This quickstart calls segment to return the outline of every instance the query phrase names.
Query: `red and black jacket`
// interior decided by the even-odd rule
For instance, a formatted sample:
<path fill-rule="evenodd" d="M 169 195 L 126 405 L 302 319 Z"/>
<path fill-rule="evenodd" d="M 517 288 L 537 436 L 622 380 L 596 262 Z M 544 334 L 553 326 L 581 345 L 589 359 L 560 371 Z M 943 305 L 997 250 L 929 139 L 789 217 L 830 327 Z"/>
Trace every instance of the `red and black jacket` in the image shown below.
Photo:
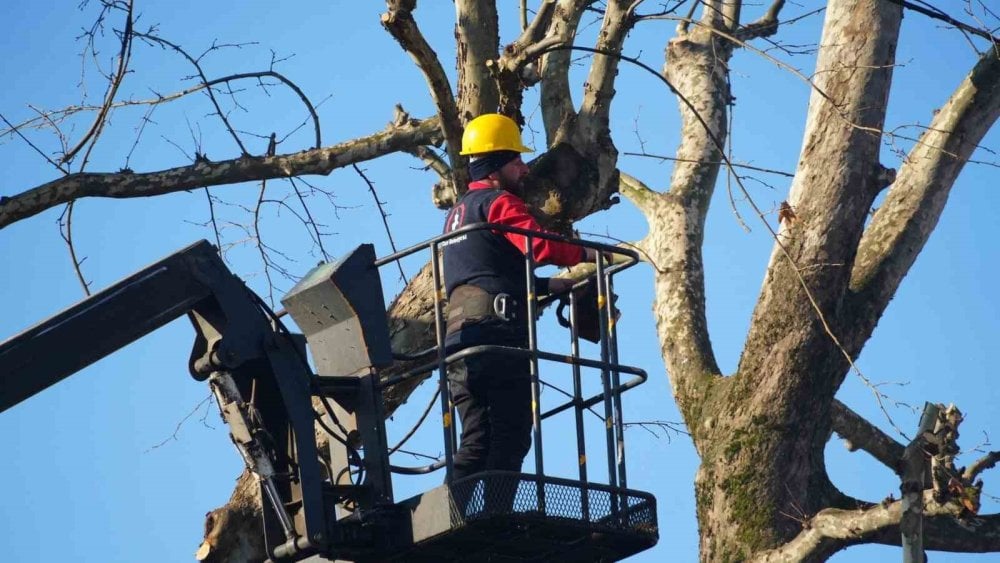
<path fill-rule="evenodd" d="M 445 285 L 448 296 L 459 285 L 474 285 L 492 294 L 506 293 L 523 301 L 526 296 L 526 253 L 527 237 L 520 234 L 483 229 L 471 231 L 442 243 Z M 470 182 L 469 189 L 456 203 L 447 216 L 443 232 L 447 233 L 473 223 L 492 223 L 545 232 L 528 212 L 523 200 L 510 192 L 492 186 L 488 181 Z M 532 246 L 536 263 L 572 266 L 584 259 L 584 248 L 569 243 L 534 237 Z M 547 278 L 536 278 L 536 292 L 547 293 Z"/>

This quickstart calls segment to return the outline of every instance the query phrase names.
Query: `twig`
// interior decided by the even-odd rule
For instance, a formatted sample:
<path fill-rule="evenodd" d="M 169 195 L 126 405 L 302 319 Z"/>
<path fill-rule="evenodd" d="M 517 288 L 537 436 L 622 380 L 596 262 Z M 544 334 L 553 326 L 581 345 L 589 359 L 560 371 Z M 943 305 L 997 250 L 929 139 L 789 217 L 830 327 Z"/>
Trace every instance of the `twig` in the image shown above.
<path fill-rule="evenodd" d="M 922 14 L 933 19 L 946 22 L 958 29 L 989 40 L 995 45 L 1000 43 L 1000 39 L 981 29 L 971 26 L 953 18 L 944 12 L 936 8 L 932 10 L 904 0 L 886 0 L 892 3 L 902 7 Z"/>
<path fill-rule="evenodd" d="M 308 227 L 311 227 L 315 235 L 315 241 L 320 250 L 322 257 L 324 261 L 329 261 L 330 257 L 326 251 L 322 241 L 322 236 L 317 225 L 305 200 L 297 185 L 294 177 L 289 177 L 289 180 L 307 217 L 308 221 L 306 222 Z"/>
<path fill-rule="evenodd" d="M 209 82 L 202 69 L 200 63 L 179 46 L 167 40 L 149 34 L 137 33 L 134 36 L 167 46 L 184 56 L 195 68 L 203 83 Z M 206 91 L 218 115 L 233 138 L 241 150 L 242 154 L 249 154 L 239 137 L 236 133 L 223 112 L 215 96 L 211 87 L 207 87 Z"/>
<path fill-rule="evenodd" d="M 208 203 L 210 215 L 210 222 L 212 226 L 216 242 L 216 246 L 221 256 L 222 248 L 220 230 L 217 223 L 214 205 L 214 200 L 209 187 L 205 187 L 204 190 Z"/>
<path fill-rule="evenodd" d="M 733 177 L 736 175 L 734 168 L 727 166 L 726 173 L 726 182 L 727 194 L 731 209 L 739 225 L 748 233 L 752 231 L 745 221 L 740 213 L 733 195 L 732 184 Z M 734 104 L 731 97 L 726 105 L 728 115 L 726 141 L 728 151 L 726 159 L 731 163 L 733 160 L 733 134 L 732 130 L 734 117 Z M 731 75 L 729 65 L 724 64 L 727 91 L 731 93 L 732 91 Z"/>
<path fill-rule="evenodd" d="M 60 161 L 62 163 L 67 163 L 90 141 L 95 141 L 91 145 L 91 150 L 106 122 L 106 118 L 119 88 L 125 76 L 130 59 L 133 34 L 133 0 L 128 0 L 125 30 L 122 33 L 122 42 L 117 71 L 112 79 L 105 97 L 105 101 L 94 122 L 86 133 L 74 147 L 64 154 Z"/>
<path fill-rule="evenodd" d="M 648 421 L 626 422 L 622 424 L 624 428 L 635 426 L 640 428 L 648 432 L 658 439 L 662 437 L 653 429 L 658 429 L 664 432 L 664 436 L 667 438 L 668 442 L 671 440 L 670 435 L 671 432 L 681 435 L 690 435 L 690 433 L 683 429 L 685 425 L 680 422 L 658 420 L 653 421 Z"/>
<path fill-rule="evenodd" d="M 266 192 L 267 184 L 267 180 L 262 180 L 257 203 L 253 211 L 253 228 L 256 245 L 261 256 L 264 268 L 264 273 L 268 288 L 268 302 L 273 309 L 275 303 L 274 298 L 274 284 L 270 274 L 270 261 L 265 250 L 265 246 L 262 239 L 260 229 L 260 212 L 265 201 L 264 197 Z"/>
<path fill-rule="evenodd" d="M 372 182 L 357 164 L 352 164 L 353 168 L 359 176 L 363 179 L 367 186 L 380 213 L 385 230 L 393 253 L 398 251 L 394 241 L 388 221 L 388 216 L 383 207 L 383 203 L 379 200 L 378 195 Z M 396 261 L 396 265 L 399 270 L 401 277 L 406 284 L 410 283 L 403 269 L 400 261 Z"/>
<path fill-rule="evenodd" d="M 186 421 L 201 409 L 202 406 L 209 402 L 212 397 L 211 393 L 203 399 L 185 416 L 178 422 L 171 436 L 168 437 L 159 443 L 148 448 L 144 453 L 148 453 L 153 450 L 161 447 L 171 440 L 177 440 L 178 435 L 181 428 Z M 207 426 L 212 429 L 205 421 L 208 413 L 208 409 L 206 409 L 206 415 L 202 417 L 201 421 Z"/>
<path fill-rule="evenodd" d="M 82 260 L 78 260 L 73 242 L 72 227 L 72 215 L 76 201 L 75 200 L 68 203 L 64 211 L 59 220 L 60 234 L 63 239 L 66 243 L 75 273 L 83 289 L 85 295 L 90 296 L 89 283 L 86 281 L 82 272 Z"/>
<path fill-rule="evenodd" d="M 7 124 L 10 129 L 9 130 L 16 134 L 47 161 L 55 167 L 61 172 L 65 174 L 70 173 L 62 165 L 54 161 L 21 133 L 18 127 L 13 126 L 1 112 L 0 114 L 0 118 Z"/>

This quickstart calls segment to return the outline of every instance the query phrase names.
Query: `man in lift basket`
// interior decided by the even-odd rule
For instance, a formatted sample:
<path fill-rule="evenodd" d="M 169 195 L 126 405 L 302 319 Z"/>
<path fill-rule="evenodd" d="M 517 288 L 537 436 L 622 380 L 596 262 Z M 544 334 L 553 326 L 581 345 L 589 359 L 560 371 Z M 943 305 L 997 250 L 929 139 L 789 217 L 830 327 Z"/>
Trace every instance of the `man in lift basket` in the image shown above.
<path fill-rule="evenodd" d="M 466 347 L 488 344 L 522 348 L 528 347 L 526 267 L 526 235 L 482 229 L 470 231 L 443 242 L 444 279 L 449 302 L 448 307 L 446 345 L 450 353 Z M 450 363 L 448 370 L 451 394 L 462 424 L 460 446 L 453 459 L 453 478 L 458 479 L 486 470 L 519 471 L 531 444 L 531 405 L 530 360 L 523 356 L 483 353 Z M 523 145 L 519 129 L 511 118 L 498 114 L 484 114 L 469 122 L 463 134 L 461 154 L 471 156 L 469 188 L 448 213 L 443 232 L 447 233 L 473 223 L 491 223 L 545 232 L 529 213 L 522 198 L 528 168 L 519 155 L 533 150 Z M 533 237 L 532 249 L 536 263 L 571 267 L 583 261 L 596 261 L 596 251 L 565 242 Z M 556 293 L 568 290 L 573 281 L 535 277 L 536 294 Z"/>

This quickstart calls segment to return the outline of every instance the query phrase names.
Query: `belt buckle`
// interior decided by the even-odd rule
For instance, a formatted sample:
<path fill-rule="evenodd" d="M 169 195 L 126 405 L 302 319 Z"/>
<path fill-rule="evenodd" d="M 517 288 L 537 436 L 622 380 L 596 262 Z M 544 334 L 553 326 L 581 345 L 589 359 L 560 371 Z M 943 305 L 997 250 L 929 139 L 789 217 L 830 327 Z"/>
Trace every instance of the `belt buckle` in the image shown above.
<path fill-rule="evenodd" d="M 516 311 L 514 311 L 512 305 L 515 305 L 514 301 L 509 294 L 503 293 L 499 293 L 494 297 L 493 304 L 494 313 L 497 317 L 505 322 L 511 322 L 516 316 Z"/>

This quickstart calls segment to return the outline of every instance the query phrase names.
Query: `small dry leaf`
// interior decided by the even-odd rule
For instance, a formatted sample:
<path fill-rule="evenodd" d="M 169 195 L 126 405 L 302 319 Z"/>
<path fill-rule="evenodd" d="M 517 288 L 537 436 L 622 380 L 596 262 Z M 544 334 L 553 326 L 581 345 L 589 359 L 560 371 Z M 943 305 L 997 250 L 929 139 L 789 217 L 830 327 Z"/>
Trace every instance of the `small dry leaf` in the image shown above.
<path fill-rule="evenodd" d="M 963 497 L 961 500 L 962 505 L 971 513 L 974 515 L 978 514 L 978 510 L 979 508 L 974 500 L 966 497 Z"/>
<path fill-rule="evenodd" d="M 798 219 L 792 207 L 788 203 L 787 201 L 782 201 L 778 211 L 778 219 L 780 224 L 786 222 L 790 225 Z"/>
<path fill-rule="evenodd" d="M 951 477 L 947 485 L 948 491 L 957 497 L 957 499 L 967 511 L 974 515 L 978 514 L 979 508 L 977 489 L 973 487 L 966 487 L 958 478 Z"/>

